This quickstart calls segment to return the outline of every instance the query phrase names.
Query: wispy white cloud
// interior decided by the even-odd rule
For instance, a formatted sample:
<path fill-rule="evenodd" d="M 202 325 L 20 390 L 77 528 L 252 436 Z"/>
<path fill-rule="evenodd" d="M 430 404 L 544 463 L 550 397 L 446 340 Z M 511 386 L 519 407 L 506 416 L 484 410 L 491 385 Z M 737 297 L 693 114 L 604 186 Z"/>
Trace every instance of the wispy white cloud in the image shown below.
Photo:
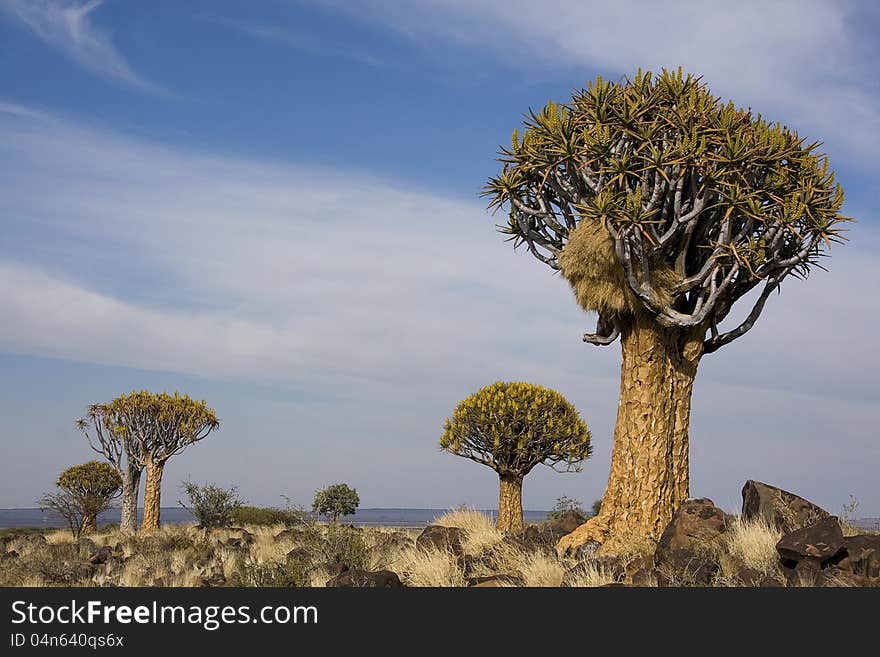
<path fill-rule="evenodd" d="M 160 88 L 135 72 L 125 58 L 117 49 L 106 32 L 94 24 L 93 15 L 103 4 L 103 0 L 91 0 L 87 2 L 63 0 L 0 0 L 0 10 L 29 30 L 47 44 L 95 75 L 131 85 L 145 91 L 161 92 Z"/>
<path fill-rule="evenodd" d="M 241 436 L 261 435 L 261 448 L 279 456 L 255 473 L 242 473 L 236 439 L 206 458 L 216 474 L 252 486 L 271 502 L 265 481 L 286 481 L 290 462 L 316 468 L 334 462 L 333 475 L 363 482 L 386 504 L 399 504 L 404 485 L 414 504 L 492 497 L 491 475 L 433 454 L 442 420 L 461 396 L 497 378 L 531 380 L 558 389 L 579 407 L 595 433 L 596 453 L 582 480 L 535 473 L 526 492 L 541 507 L 562 493 L 590 500 L 601 493 L 610 455 L 610 437 L 618 400 L 619 351 L 585 346 L 578 337 L 591 323 L 577 308 L 565 283 L 525 253 L 515 253 L 500 238 L 481 204 L 447 199 L 354 172 L 321 170 L 219 156 L 122 136 L 0 101 L 0 217 L 4 217 L 0 253 L 0 351 L 187 374 L 309 391 L 323 402 L 296 401 L 252 421 L 248 410 L 223 409 L 227 428 Z M 696 389 L 692 431 L 694 490 L 727 505 L 746 478 L 784 472 L 786 485 L 835 509 L 849 491 L 862 497 L 865 510 L 880 508 L 873 487 L 874 433 L 880 352 L 870 349 L 880 310 L 873 287 L 880 274 L 876 236 L 859 225 L 851 244 L 835 250 L 829 272 L 786 284 L 749 335 L 704 360 Z M 301 484 L 304 495 L 322 482 L 309 479 Z M 294 444 L 286 438 L 293 431 L 304 437 Z"/>
<path fill-rule="evenodd" d="M 390 62 L 375 56 L 353 42 L 342 43 L 301 30 L 286 26 L 276 25 L 224 18 L 211 18 L 213 22 L 219 23 L 248 36 L 268 43 L 282 46 L 314 55 L 325 57 L 343 58 L 373 67 L 387 66 Z"/>
<path fill-rule="evenodd" d="M 527 0 L 414 0 L 369 0 L 353 3 L 325 0 L 327 5 L 390 28 L 418 42 L 437 40 L 494 54 L 498 62 L 526 72 L 593 69 L 610 78 L 632 73 L 639 67 L 656 71 L 661 67 L 685 69 L 703 76 L 714 92 L 755 108 L 767 117 L 794 126 L 803 133 L 861 155 L 873 157 L 880 145 L 880 114 L 874 62 L 880 51 L 872 33 L 859 31 L 859 12 L 875 11 L 869 4 L 802 0 L 722 2 L 654 2 L 647 0 L 584 3 L 571 0 L 548 0 L 538 3 Z M 573 86 L 587 82 L 573 77 Z"/>

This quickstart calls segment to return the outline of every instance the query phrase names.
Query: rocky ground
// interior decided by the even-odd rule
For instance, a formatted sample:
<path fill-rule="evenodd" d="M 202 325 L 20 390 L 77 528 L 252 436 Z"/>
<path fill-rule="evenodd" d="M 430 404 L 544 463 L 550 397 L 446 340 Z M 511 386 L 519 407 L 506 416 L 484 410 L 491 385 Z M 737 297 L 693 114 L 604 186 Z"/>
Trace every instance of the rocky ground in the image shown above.
<path fill-rule="evenodd" d="M 610 586 L 880 586 L 880 534 L 862 532 L 799 496 L 759 482 L 749 481 L 744 485 L 742 514 L 731 517 L 707 499 L 690 499 L 681 506 L 656 544 L 637 540 L 622 554 L 602 554 L 595 544 L 581 547 L 576 554 L 556 556 L 557 539 L 574 529 L 584 519 L 572 513 L 557 520 L 529 526 L 513 537 L 499 534 L 488 517 L 471 509 L 446 513 L 424 529 L 404 531 L 312 523 L 234 528 L 209 531 L 193 526 L 167 526 L 155 534 L 129 535 L 111 531 L 72 541 L 68 533 L 9 535 L 0 540 L 0 586 L 271 586 L 384 587 L 423 586 L 491 587 Z"/>

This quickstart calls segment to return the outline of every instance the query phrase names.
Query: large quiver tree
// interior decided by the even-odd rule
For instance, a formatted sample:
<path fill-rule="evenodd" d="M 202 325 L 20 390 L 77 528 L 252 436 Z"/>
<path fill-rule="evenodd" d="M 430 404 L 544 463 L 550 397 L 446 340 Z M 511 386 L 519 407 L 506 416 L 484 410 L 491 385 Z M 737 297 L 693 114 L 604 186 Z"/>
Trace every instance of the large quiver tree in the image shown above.
<path fill-rule="evenodd" d="M 688 495 L 688 431 L 692 386 L 700 358 L 742 336 L 754 325 L 769 297 L 788 275 L 805 277 L 830 243 L 841 239 L 843 193 L 816 142 L 808 144 L 793 131 L 715 98 L 697 77 L 664 71 L 657 76 L 639 71 L 633 79 L 613 84 L 599 78 L 562 106 L 551 102 L 539 113 L 531 113 L 521 137 L 515 130 L 510 148 L 502 150 L 503 169 L 484 189 L 492 208 L 506 208 L 510 219 L 502 231 L 568 280 L 581 307 L 598 314 L 597 329 L 582 338 L 595 346 L 622 342 L 621 392 L 609 480 L 600 513 L 560 542 L 560 551 L 593 540 L 611 545 L 632 535 L 657 539 L 676 508 Z M 720 327 L 737 300 L 756 289 L 751 309 L 729 326 Z"/>

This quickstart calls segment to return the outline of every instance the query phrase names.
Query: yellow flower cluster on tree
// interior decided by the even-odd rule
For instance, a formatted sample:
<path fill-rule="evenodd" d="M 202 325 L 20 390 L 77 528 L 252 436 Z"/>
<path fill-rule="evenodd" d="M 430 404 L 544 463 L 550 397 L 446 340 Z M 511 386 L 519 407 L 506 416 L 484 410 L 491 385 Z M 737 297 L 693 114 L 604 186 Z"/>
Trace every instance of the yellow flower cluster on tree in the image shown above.
<path fill-rule="evenodd" d="M 590 433 L 573 406 L 559 392 L 529 383 L 499 381 L 481 389 L 460 402 L 445 423 L 439 446 L 444 450 L 488 466 L 498 473 L 500 480 L 498 527 L 503 533 L 513 533 L 522 529 L 522 480 L 535 466 L 542 463 L 552 467 L 563 463 L 565 470 L 580 470 L 578 463 L 591 455 Z"/>

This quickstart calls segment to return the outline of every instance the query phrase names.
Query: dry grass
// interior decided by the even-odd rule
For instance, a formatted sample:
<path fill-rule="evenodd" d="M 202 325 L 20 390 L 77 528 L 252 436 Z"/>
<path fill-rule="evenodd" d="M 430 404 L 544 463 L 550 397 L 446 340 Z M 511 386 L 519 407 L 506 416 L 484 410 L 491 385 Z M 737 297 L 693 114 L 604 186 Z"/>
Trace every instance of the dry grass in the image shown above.
<path fill-rule="evenodd" d="M 420 587 L 461 587 L 466 585 L 466 579 L 456 557 L 447 551 L 433 550 L 425 550 L 418 548 L 407 548 L 400 556 L 396 563 L 401 579 L 407 586 Z"/>
<path fill-rule="evenodd" d="M 574 575 L 569 578 L 568 584 L 572 587 L 599 587 L 607 584 L 618 583 L 621 581 L 611 572 L 593 562 L 586 562 L 579 567 Z"/>
<path fill-rule="evenodd" d="M 728 529 L 724 536 L 726 552 L 741 563 L 746 566 L 767 575 L 777 574 L 779 568 L 778 563 L 779 559 L 776 546 L 782 536 L 781 532 L 762 518 L 758 518 L 750 520 L 737 516 L 729 524 Z"/>
<path fill-rule="evenodd" d="M 560 587 L 566 569 L 557 557 L 541 553 L 534 553 L 527 555 L 523 555 L 518 571 L 522 577 L 524 587 Z"/>
<path fill-rule="evenodd" d="M 471 508 L 459 508 L 448 512 L 433 520 L 432 524 L 448 527 L 456 527 L 465 531 L 468 535 L 462 545 L 466 555 L 479 555 L 487 548 L 499 544 L 504 536 L 498 531 L 492 518 L 486 514 Z"/>

